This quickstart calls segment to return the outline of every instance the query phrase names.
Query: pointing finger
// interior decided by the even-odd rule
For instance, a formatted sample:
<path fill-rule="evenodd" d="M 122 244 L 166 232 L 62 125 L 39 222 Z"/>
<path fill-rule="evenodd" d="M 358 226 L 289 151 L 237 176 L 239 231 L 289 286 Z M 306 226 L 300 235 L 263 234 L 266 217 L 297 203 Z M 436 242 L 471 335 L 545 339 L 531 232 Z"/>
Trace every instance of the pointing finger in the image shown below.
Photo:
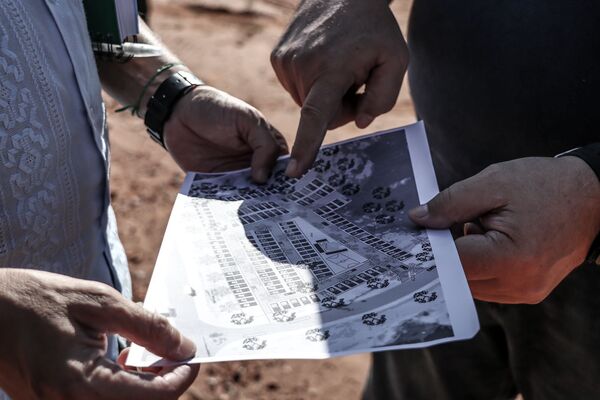
<path fill-rule="evenodd" d="M 343 97 L 351 85 L 351 83 L 344 82 L 338 78 L 330 78 L 324 77 L 315 82 L 305 100 L 302 107 L 300 120 L 296 138 L 292 150 L 289 164 L 286 170 L 287 175 L 293 177 L 299 177 L 303 174 L 312 166 L 325 135 L 329 124 L 336 114 L 341 106 Z"/>

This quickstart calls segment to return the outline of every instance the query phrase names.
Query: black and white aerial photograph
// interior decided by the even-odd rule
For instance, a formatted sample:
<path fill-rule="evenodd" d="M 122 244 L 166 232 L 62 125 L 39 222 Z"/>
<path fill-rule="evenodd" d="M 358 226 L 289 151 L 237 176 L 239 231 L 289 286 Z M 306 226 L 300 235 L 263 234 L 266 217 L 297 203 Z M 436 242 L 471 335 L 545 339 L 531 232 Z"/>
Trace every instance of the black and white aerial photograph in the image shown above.
<path fill-rule="evenodd" d="M 312 169 L 298 180 L 284 175 L 287 158 L 280 159 L 270 180 L 264 185 L 252 184 L 248 170 L 222 174 L 189 174 L 175 205 L 147 297 L 146 306 L 168 317 L 172 324 L 197 343 L 196 362 L 273 358 L 322 358 L 351 353 L 406 347 L 416 347 L 457 338 L 446 300 L 446 288 L 440 280 L 435 252 L 427 231 L 416 227 L 408 218 L 407 211 L 420 203 L 406 129 L 397 129 L 322 147 Z M 128 360 L 131 364 L 150 365 L 158 360 L 153 355 L 137 347 Z M 419 124 L 412 128 L 418 136 Z"/>

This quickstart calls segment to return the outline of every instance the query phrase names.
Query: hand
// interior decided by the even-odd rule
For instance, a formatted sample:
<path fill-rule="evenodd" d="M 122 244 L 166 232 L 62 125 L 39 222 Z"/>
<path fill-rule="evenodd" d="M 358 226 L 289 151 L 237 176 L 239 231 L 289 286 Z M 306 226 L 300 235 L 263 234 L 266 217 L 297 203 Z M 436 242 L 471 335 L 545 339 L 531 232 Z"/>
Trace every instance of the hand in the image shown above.
<path fill-rule="evenodd" d="M 98 399 L 165 400 L 178 398 L 193 381 L 198 372 L 198 366 L 183 365 L 164 370 L 159 374 L 128 372 L 105 357 L 108 333 L 120 334 L 147 348 L 156 354 L 174 360 L 186 360 L 195 354 L 195 345 L 173 328 L 165 318 L 151 313 L 125 299 L 115 290 L 105 285 L 44 272 L 12 269 L 0 269 L 0 369 L 0 386 L 15 400 L 27 399 L 60 400 L 79 399 L 93 400 Z"/>
<path fill-rule="evenodd" d="M 493 165 L 475 176 L 455 184 L 440 193 L 425 206 L 421 206 L 409 212 L 414 222 L 429 228 L 447 228 L 456 223 L 464 223 L 464 236 L 456 240 L 456 246 L 474 297 L 482 300 L 503 303 L 540 303 L 575 268 L 583 263 L 593 241 L 600 230 L 600 185 L 595 174 L 584 161 L 574 157 L 556 158 L 526 158 Z"/>
<path fill-rule="evenodd" d="M 302 107 L 299 126 L 286 173 L 293 177 L 299 177 L 312 165 L 327 130 L 343 125 L 354 120 L 358 128 L 365 128 L 378 116 L 392 109 L 397 99 L 408 62 L 407 47 L 397 22 L 389 7 L 387 0 L 305 0 L 301 4 L 291 24 L 272 53 L 271 61 L 277 77 L 298 105 Z M 365 84 L 364 94 L 356 92 Z"/>
<path fill-rule="evenodd" d="M 253 179 L 259 183 L 265 183 L 278 156 L 287 153 L 287 146 L 282 135 L 268 123 L 259 111 L 242 101 L 210 86 L 199 86 L 182 98 L 177 104 L 164 128 L 165 145 L 174 159 L 184 171 L 209 172 L 218 172 L 243 168 L 251 165 Z"/>

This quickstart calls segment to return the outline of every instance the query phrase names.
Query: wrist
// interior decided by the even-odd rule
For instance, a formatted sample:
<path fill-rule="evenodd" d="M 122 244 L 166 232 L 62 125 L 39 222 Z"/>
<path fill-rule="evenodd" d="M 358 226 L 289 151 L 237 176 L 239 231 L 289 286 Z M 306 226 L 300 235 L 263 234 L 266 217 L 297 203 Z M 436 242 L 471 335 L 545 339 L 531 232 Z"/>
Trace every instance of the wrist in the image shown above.
<path fill-rule="evenodd" d="M 600 142 L 577 148 L 576 148 L 560 154 L 555 157 L 559 158 L 563 157 L 572 156 L 578 158 L 584 161 L 594 172 L 600 183 Z"/>
<path fill-rule="evenodd" d="M 164 134 L 164 128 L 166 123 L 179 101 L 189 93 L 196 88 L 205 84 L 191 73 L 186 71 L 180 71 L 172 74 L 159 85 L 148 101 L 147 108 L 144 120 L 148 132 L 153 140 L 160 144 L 166 149 Z"/>
<path fill-rule="evenodd" d="M 588 163 L 579 157 L 568 154 L 563 154 L 558 160 L 563 163 L 570 173 L 566 174 L 566 179 L 570 179 L 574 181 L 575 191 L 566 195 L 573 196 L 578 196 L 582 201 L 577 203 L 581 207 L 589 208 L 591 219 L 590 224 L 591 228 L 589 237 L 588 252 L 585 260 L 587 263 L 600 265 L 600 181 L 596 173 Z"/>
<path fill-rule="evenodd" d="M 571 179 L 574 187 L 572 195 L 577 196 L 583 199 L 582 203 L 594 211 L 594 215 L 596 215 L 596 228 L 600 230 L 600 181 L 594 170 L 590 166 L 587 162 L 578 157 L 567 154 L 556 160 L 564 164 L 564 169 L 567 173 L 565 175 L 566 179 Z"/>
<path fill-rule="evenodd" d="M 139 103 L 137 115 L 139 118 L 144 119 L 147 112 L 147 108 L 149 100 L 150 100 L 162 83 L 174 74 L 180 72 L 186 72 L 191 73 L 190 69 L 184 65 L 175 65 L 172 67 L 164 70 L 157 74 L 154 79 L 150 78 L 149 77 L 148 81 L 152 80 L 147 86 L 141 95 L 139 99 Z"/>

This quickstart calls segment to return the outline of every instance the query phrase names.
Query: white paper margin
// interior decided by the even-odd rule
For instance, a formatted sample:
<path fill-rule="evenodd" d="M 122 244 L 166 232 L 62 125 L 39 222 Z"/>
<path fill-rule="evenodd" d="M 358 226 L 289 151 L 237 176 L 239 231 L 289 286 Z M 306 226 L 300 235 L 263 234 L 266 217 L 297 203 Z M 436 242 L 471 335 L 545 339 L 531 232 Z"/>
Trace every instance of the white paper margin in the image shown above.
<path fill-rule="evenodd" d="M 479 330 L 479 320 L 473 317 L 477 315 L 475 307 L 459 257 L 450 230 L 427 230 L 427 231 L 432 247 L 441 284 L 444 291 L 444 296 L 456 338 L 465 339 L 472 338 Z M 422 121 L 404 128 L 419 197 L 421 204 L 425 204 L 439 193 L 439 188 L 435 174 L 424 125 Z M 453 293 L 447 297 L 446 293 Z"/>

